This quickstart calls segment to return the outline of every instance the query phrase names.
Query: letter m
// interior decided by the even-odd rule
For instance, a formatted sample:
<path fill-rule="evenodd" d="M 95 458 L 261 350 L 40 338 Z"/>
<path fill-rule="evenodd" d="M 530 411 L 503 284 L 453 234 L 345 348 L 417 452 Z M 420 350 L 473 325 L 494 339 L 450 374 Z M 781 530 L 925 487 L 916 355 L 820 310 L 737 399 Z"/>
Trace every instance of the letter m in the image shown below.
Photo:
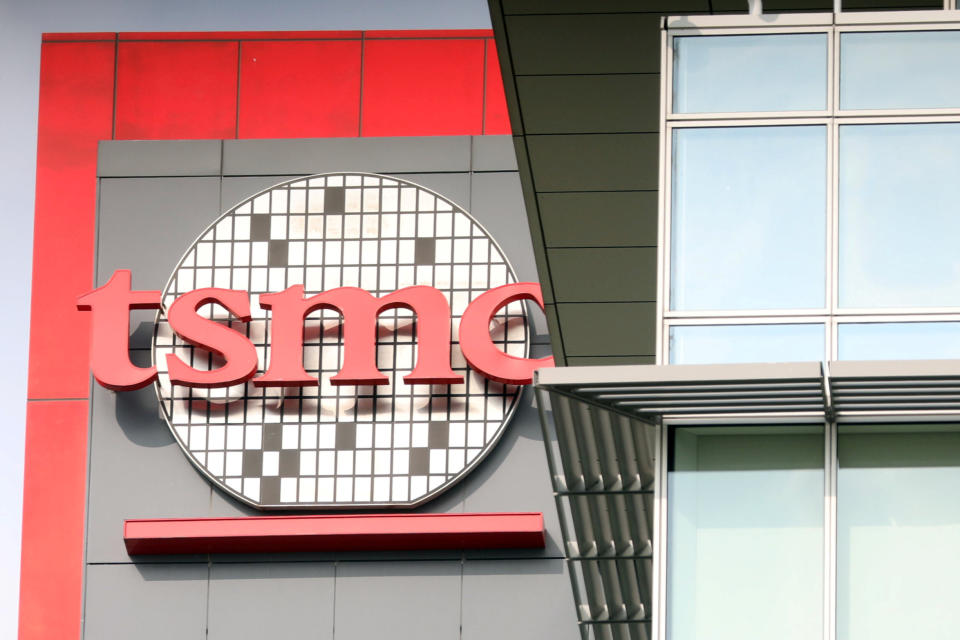
<path fill-rule="evenodd" d="M 404 288 L 380 298 L 356 287 L 341 287 L 305 298 L 303 285 L 295 285 L 281 292 L 260 295 L 260 306 L 271 311 L 271 349 L 269 366 L 265 374 L 253 380 L 256 386 L 305 386 L 317 383 L 317 378 L 306 373 L 303 366 L 303 339 L 305 318 L 314 311 L 327 308 L 339 312 L 343 318 L 343 367 L 330 381 L 335 385 L 377 385 L 389 383 L 389 379 L 377 369 L 376 359 L 377 322 L 379 314 L 389 309 L 404 308 L 414 312 L 417 319 L 416 339 L 418 347 L 415 369 L 403 379 L 408 384 L 451 384 L 463 382 L 463 378 L 452 371 L 450 364 L 451 334 L 449 305 L 442 292 L 430 286 L 415 286 Z"/>

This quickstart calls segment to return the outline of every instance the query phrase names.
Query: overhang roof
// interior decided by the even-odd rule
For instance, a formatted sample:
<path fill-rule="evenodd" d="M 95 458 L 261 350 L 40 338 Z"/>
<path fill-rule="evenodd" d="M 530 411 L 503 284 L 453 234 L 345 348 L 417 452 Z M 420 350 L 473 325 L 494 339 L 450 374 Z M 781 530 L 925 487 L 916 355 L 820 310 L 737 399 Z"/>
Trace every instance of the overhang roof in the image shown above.
<path fill-rule="evenodd" d="M 712 416 L 726 421 L 738 417 L 810 417 L 843 420 L 885 416 L 922 417 L 960 415 L 960 360 L 919 360 L 915 361 L 850 361 L 744 364 L 687 365 L 637 365 L 598 367 L 565 367 L 537 371 L 536 382 L 539 388 L 641 420 L 669 419 L 704 419 Z"/>
<path fill-rule="evenodd" d="M 586 366 L 542 369 L 535 374 L 537 400 L 575 601 L 583 637 L 647 640 L 651 632 L 654 585 L 653 543 L 658 526 L 654 497 L 659 484 L 656 460 L 664 454 L 657 423 L 728 424 L 732 422 L 909 421 L 960 419 L 960 360 L 926 361 L 812 362 L 759 364 Z"/>

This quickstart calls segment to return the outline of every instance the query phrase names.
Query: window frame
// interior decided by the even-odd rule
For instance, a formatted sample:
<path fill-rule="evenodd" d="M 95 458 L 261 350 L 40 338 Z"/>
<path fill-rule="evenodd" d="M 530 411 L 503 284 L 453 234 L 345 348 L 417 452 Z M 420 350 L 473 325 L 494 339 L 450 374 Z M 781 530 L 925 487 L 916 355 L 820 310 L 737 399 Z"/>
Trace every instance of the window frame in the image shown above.
<path fill-rule="evenodd" d="M 670 356 L 670 327 L 678 325 L 823 323 L 826 331 L 824 361 L 837 360 L 839 351 L 838 338 L 839 325 L 848 322 L 956 321 L 960 316 L 960 306 L 901 308 L 839 308 L 839 128 L 844 125 L 932 123 L 960 123 L 960 108 L 932 109 L 840 110 L 840 39 L 844 33 L 896 31 L 960 31 L 960 14 L 954 11 L 913 11 L 842 14 L 788 14 L 757 16 L 689 16 L 666 18 L 661 33 L 661 93 L 657 283 L 656 364 L 668 364 Z M 672 232 L 673 132 L 680 128 L 816 125 L 826 126 L 827 144 L 826 172 L 825 305 L 820 309 L 789 309 L 734 311 L 675 311 L 670 309 Z M 822 111 L 747 112 L 692 114 L 673 114 L 674 37 L 727 35 L 770 35 L 778 33 L 824 33 L 827 37 L 827 109 Z"/>

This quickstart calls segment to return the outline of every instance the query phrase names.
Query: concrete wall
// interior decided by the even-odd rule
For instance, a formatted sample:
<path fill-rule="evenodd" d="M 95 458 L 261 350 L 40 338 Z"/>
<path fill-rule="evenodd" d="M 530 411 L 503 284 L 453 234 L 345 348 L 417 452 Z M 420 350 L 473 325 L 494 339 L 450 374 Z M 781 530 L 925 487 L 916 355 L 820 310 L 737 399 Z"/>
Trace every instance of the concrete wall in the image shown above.
<path fill-rule="evenodd" d="M 549 538 L 545 550 L 443 552 L 129 557 L 122 542 L 122 521 L 127 518 L 237 516 L 256 514 L 212 487 L 185 458 L 159 414 L 154 388 L 116 394 L 95 385 L 92 395 L 89 472 L 85 550 L 84 639 L 124 638 L 418 638 L 578 638 L 575 612 L 564 561 L 539 424 L 529 389 L 497 448 L 461 483 L 420 510 L 436 512 L 543 511 Z M 508 137 L 457 137 L 268 141 L 104 142 L 100 146 L 97 257 L 97 283 L 102 285 L 116 268 L 132 269 L 135 289 L 161 289 L 184 251 L 219 213 L 244 198 L 289 177 L 336 170 L 361 170 L 397 175 L 438 191 L 469 210 L 499 242 L 522 280 L 537 280 L 512 145 Z M 134 312 L 133 360 L 148 364 L 153 314 Z M 533 356 L 550 353 L 544 317 L 536 314 Z"/>

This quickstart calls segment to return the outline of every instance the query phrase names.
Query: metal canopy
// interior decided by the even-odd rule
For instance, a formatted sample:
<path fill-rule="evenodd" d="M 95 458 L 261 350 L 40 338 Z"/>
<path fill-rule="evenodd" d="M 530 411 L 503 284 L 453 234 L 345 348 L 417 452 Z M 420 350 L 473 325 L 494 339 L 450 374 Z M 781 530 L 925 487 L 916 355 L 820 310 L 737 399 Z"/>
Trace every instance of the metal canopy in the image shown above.
<path fill-rule="evenodd" d="M 537 400 L 582 638 L 646 640 L 650 637 L 653 588 L 654 493 L 657 489 L 657 459 L 662 450 L 659 425 L 665 422 L 713 424 L 762 421 L 910 421 L 960 418 L 960 360 L 932 361 L 809 362 L 760 364 L 567 367 L 540 370 L 535 374 Z"/>
<path fill-rule="evenodd" d="M 857 361 L 708 365 L 646 365 L 603 367 L 571 367 L 539 370 L 536 381 L 538 388 L 581 402 L 640 419 L 647 420 L 715 417 L 728 420 L 732 416 L 804 416 L 842 419 L 873 415 L 894 414 L 905 417 L 936 414 L 951 415 L 960 413 L 960 360 L 932 360 L 928 361 Z"/>
<path fill-rule="evenodd" d="M 960 414 L 960 360 L 930 360 L 924 361 L 857 362 L 841 361 L 830 363 L 828 377 L 832 400 L 831 406 L 838 419 L 887 415 L 906 418 L 943 415 L 954 416 Z"/>

